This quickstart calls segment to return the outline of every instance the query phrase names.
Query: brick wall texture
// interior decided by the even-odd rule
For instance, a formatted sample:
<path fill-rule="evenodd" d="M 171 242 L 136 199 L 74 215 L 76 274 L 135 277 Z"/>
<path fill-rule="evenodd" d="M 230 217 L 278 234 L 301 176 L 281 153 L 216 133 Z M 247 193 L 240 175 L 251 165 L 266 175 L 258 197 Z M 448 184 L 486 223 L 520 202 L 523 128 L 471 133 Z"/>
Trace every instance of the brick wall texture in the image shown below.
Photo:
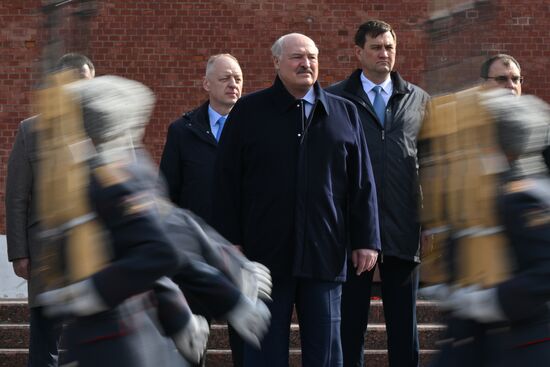
<path fill-rule="evenodd" d="M 396 67 L 404 77 L 435 94 L 476 82 L 480 62 L 488 56 L 500 52 L 510 53 L 520 61 L 525 78 L 524 93 L 535 94 L 550 102 L 550 3 L 546 0 L 486 0 L 482 1 L 394 0 L 282 0 L 154 0 L 98 0 L 98 14 L 85 27 L 70 16 L 71 6 L 65 10 L 61 34 L 67 38 L 64 51 L 81 51 L 92 57 L 98 75 L 115 74 L 140 81 L 151 87 L 156 94 L 157 102 L 146 136 L 146 143 L 157 161 L 161 153 L 168 124 L 181 114 L 202 102 L 206 96 L 201 87 L 205 63 L 209 55 L 228 51 L 239 59 L 244 73 L 244 94 L 270 85 L 274 77 L 270 49 L 271 43 L 283 33 L 302 32 L 314 39 L 320 50 L 320 83 L 326 86 L 343 78 L 358 66 L 352 51 L 354 31 L 359 23 L 371 18 L 381 18 L 392 24 L 398 35 L 398 51 Z M 40 79 L 40 59 L 45 37 L 39 0 L 0 0 L 0 233 L 5 233 L 4 200 L 7 159 L 20 121 L 33 113 L 33 88 Z M 87 36 L 85 43 L 74 38 Z"/>

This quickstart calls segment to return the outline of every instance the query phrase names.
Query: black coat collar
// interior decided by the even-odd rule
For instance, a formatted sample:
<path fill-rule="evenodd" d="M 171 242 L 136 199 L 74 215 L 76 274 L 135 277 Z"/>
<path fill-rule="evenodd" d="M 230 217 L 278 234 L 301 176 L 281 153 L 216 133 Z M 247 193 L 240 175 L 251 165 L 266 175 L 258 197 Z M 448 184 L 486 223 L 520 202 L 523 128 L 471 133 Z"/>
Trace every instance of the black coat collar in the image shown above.
<path fill-rule="evenodd" d="M 217 142 L 212 133 L 209 118 L 208 108 L 209 106 L 209 102 L 208 100 L 200 106 L 191 112 L 187 113 L 188 116 L 189 126 L 194 133 L 204 140 L 211 144 L 217 145 Z"/>
<path fill-rule="evenodd" d="M 295 106 L 296 98 L 290 94 L 280 79 L 278 74 L 275 79 L 274 83 L 271 87 L 275 95 L 274 102 L 282 112 L 286 111 Z M 327 102 L 326 93 L 320 86 L 319 82 L 316 82 L 313 87 L 314 87 L 316 101 L 314 107 L 317 114 L 322 110 L 328 116 L 330 112 L 329 106 Z"/>

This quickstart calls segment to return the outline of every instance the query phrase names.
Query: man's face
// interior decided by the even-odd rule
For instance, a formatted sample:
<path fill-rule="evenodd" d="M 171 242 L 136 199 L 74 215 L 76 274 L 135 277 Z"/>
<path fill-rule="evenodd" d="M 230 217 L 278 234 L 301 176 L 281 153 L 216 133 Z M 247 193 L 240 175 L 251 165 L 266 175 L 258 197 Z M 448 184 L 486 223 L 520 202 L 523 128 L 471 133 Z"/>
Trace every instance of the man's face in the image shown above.
<path fill-rule="evenodd" d="M 230 110 L 241 96 L 243 81 L 243 77 L 241 69 L 238 63 L 232 58 L 225 56 L 219 56 L 214 62 L 204 79 L 203 84 L 204 89 L 209 93 L 209 102 L 212 108 L 219 113 L 226 112 L 220 110 L 228 109 Z"/>
<path fill-rule="evenodd" d="M 374 38 L 366 34 L 364 46 L 363 47 L 355 46 L 355 52 L 358 59 L 362 66 L 363 71 L 367 78 L 373 82 L 378 84 L 386 80 L 393 68 L 395 62 L 396 48 L 396 43 L 391 33 L 389 32 L 385 32 Z"/>
<path fill-rule="evenodd" d="M 313 41 L 309 38 L 303 35 L 290 35 L 284 39 L 282 47 L 282 52 L 280 57 L 274 57 L 274 65 L 278 73 L 279 77 L 289 92 L 296 98 L 302 98 L 314 84 L 318 77 L 318 50 Z"/>
<path fill-rule="evenodd" d="M 504 88 L 508 89 L 517 96 L 520 96 L 522 92 L 521 83 L 521 77 L 519 69 L 514 62 L 510 61 L 508 66 L 504 64 L 502 60 L 496 60 L 491 65 L 488 72 L 488 78 L 485 84 L 487 87 L 494 88 Z"/>

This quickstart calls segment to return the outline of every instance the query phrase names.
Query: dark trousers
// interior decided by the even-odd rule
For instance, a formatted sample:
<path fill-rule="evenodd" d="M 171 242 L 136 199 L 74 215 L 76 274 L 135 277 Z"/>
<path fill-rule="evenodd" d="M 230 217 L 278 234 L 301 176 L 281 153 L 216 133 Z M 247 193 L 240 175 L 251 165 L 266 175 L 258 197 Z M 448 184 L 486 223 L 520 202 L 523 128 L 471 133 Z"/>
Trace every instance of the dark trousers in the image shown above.
<path fill-rule="evenodd" d="M 126 302 L 114 309 L 89 316 L 76 318 L 69 321 L 64 329 L 63 338 L 67 351 L 63 354 L 62 363 L 69 365 L 74 362 L 79 367 L 189 367 L 188 363 L 177 351 L 172 341 L 168 338 L 162 336 L 157 326 L 156 309 L 147 311 L 135 309 L 135 305 L 130 305 Z"/>
<path fill-rule="evenodd" d="M 464 366 L 473 367 L 488 367 L 519 366 L 523 367 L 545 365 L 540 361 L 531 365 L 527 363 L 525 358 L 522 360 L 516 360 L 512 366 L 507 363 L 509 359 L 509 351 L 514 348 L 509 348 L 506 338 L 508 334 L 509 327 L 505 324 L 500 325 L 496 324 L 496 328 L 470 320 L 448 317 L 446 333 L 437 356 L 431 360 L 430 367 L 460 367 Z"/>
<path fill-rule="evenodd" d="M 55 320 L 48 318 L 43 315 L 41 307 L 30 308 L 30 335 L 29 350 L 28 367 L 58 367 L 58 355 L 59 343 L 61 332 L 61 324 Z"/>
<path fill-rule="evenodd" d="M 393 367 L 418 367 L 419 352 L 416 313 L 416 299 L 418 287 L 418 264 L 393 257 L 384 257 L 384 262 L 378 264 L 380 274 L 383 305 L 386 324 L 389 360 L 389 365 Z M 370 305 L 372 285 L 374 270 L 356 277 L 353 266 L 349 262 L 348 267 L 347 281 L 342 287 L 342 345 L 345 367 L 359 367 L 364 365 L 364 349 Z"/>
<path fill-rule="evenodd" d="M 244 345 L 244 366 L 249 367 L 289 367 L 289 348 L 290 326 L 293 309 L 295 304 L 300 327 L 300 333 L 302 353 L 302 367 L 338 367 L 343 365 L 340 338 L 340 325 L 341 283 L 320 281 L 308 279 L 292 278 L 288 279 L 274 278 L 272 294 L 273 302 L 268 305 L 272 315 L 270 327 L 261 344 L 261 351 L 247 344 Z"/>
<path fill-rule="evenodd" d="M 243 351 L 245 342 L 244 341 L 232 326 L 228 324 L 228 331 L 229 341 L 232 355 L 233 367 L 243 367 Z"/>

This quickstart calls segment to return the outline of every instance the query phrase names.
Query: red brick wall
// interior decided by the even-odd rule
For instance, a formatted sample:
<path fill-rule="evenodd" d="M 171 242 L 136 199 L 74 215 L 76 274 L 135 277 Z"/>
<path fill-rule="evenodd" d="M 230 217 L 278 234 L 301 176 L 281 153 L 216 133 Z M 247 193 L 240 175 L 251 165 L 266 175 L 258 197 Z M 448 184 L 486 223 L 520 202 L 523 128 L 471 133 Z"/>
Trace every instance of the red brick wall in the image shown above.
<path fill-rule="evenodd" d="M 518 58 L 524 68 L 526 77 L 525 92 L 538 94 L 550 102 L 550 78 L 547 71 L 550 54 L 548 4 L 546 0 L 516 1 L 508 0 L 479 2 L 491 7 L 491 14 L 487 17 L 477 9 L 454 16 L 470 20 L 454 19 L 463 26 L 460 33 L 448 32 L 447 39 L 433 40 L 433 34 L 426 32 L 432 0 L 396 0 L 392 1 L 326 0 L 267 1 L 251 0 L 200 1 L 180 0 L 112 0 L 100 2 L 99 15 L 90 22 L 90 41 L 86 53 L 93 59 L 98 74 L 116 74 L 144 82 L 156 92 L 157 104 L 146 137 L 146 143 L 158 160 L 164 142 L 167 125 L 185 111 L 197 106 L 205 97 L 201 87 L 204 65 L 209 55 L 228 51 L 240 60 L 245 80 L 244 93 L 270 85 L 274 76 L 269 47 L 278 36 L 290 32 L 306 33 L 316 41 L 320 50 L 320 80 L 323 85 L 328 85 L 346 76 L 357 64 L 352 52 L 352 40 L 357 25 L 368 18 L 381 18 L 391 23 L 398 32 L 398 59 L 396 67 L 409 80 L 435 91 L 439 83 L 433 77 L 444 79 L 446 74 L 436 73 L 446 63 L 454 63 L 456 70 L 468 70 L 464 78 L 477 74 L 477 62 L 486 55 L 501 51 L 510 52 Z M 31 89 L 38 79 L 38 64 L 43 37 L 41 16 L 38 10 L 39 0 L 0 2 L 0 131 L 0 233 L 4 233 L 4 190 L 7 159 L 19 121 L 31 114 Z M 65 34 L 76 34 L 77 24 L 65 17 Z M 455 83 L 461 73 L 453 72 Z M 460 66 L 465 59 L 467 67 Z M 77 45 L 75 51 L 83 51 Z"/>

